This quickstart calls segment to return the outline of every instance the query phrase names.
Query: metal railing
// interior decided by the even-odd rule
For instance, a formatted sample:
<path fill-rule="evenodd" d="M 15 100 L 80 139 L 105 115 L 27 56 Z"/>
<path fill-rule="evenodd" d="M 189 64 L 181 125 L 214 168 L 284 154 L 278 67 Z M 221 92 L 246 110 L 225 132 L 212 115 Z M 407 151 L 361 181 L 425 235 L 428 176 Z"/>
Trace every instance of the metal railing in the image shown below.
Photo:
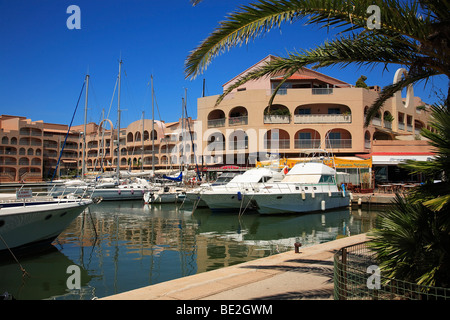
<path fill-rule="evenodd" d="M 383 276 L 382 273 L 372 273 L 378 268 L 375 253 L 368 247 L 367 242 L 364 242 L 341 248 L 334 256 L 334 299 L 337 300 L 450 300 L 450 288 L 433 287 L 420 285 L 414 283 Z"/>
<path fill-rule="evenodd" d="M 321 123 L 350 123 L 352 122 L 352 118 L 351 114 L 308 114 L 310 115 L 295 114 L 294 117 L 294 123 L 297 124 Z"/>

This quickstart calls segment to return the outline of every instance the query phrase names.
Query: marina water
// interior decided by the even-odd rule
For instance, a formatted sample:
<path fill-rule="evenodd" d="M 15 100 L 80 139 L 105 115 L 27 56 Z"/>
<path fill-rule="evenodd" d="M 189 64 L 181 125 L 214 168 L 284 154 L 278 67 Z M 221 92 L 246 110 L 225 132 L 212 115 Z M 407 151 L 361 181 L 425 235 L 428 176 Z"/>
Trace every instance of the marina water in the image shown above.
<path fill-rule="evenodd" d="M 300 215 L 282 215 L 264 216 L 251 212 L 246 212 L 240 217 L 235 213 L 212 213 L 208 208 L 198 208 L 193 212 L 192 207 L 185 204 L 167 204 L 151 205 L 138 201 L 105 201 L 91 207 L 82 214 L 62 233 L 46 251 L 20 257 L 17 262 L 9 255 L 3 255 L 0 259 L 0 293 L 8 292 L 16 299 L 65 299 L 88 300 L 107 296 L 178 278 L 229 266 L 294 249 L 294 244 L 299 241 L 303 247 L 333 240 L 345 236 L 366 232 L 375 225 L 376 211 L 357 208 L 351 208 Z M 71 266 L 79 270 L 80 288 L 73 289 Z M 21 271 L 18 262 L 22 265 L 27 274 Z"/>

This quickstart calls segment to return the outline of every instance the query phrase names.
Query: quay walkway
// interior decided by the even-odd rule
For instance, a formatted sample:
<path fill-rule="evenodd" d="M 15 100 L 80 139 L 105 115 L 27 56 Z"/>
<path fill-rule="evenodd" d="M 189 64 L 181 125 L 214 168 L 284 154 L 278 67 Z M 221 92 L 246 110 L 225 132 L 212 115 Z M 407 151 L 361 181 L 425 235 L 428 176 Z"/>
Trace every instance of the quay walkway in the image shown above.
<path fill-rule="evenodd" d="M 391 203 L 394 199 L 396 194 L 392 193 L 381 193 L 377 192 L 375 193 L 353 193 L 351 203 L 352 207 L 360 205 L 387 205 Z"/>
<path fill-rule="evenodd" d="M 110 296 L 102 298 L 101 300 L 333 300 L 333 255 L 340 248 L 368 240 L 366 234 L 360 234 L 304 248 L 300 246 L 298 254 L 294 248 L 290 251 L 224 268 L 185 277 Z"/>

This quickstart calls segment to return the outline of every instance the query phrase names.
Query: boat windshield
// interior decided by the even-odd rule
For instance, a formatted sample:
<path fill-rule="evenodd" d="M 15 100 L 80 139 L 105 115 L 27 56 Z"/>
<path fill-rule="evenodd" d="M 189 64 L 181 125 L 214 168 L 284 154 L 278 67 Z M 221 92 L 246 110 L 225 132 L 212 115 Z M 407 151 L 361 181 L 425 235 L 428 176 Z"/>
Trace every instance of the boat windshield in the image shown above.
<path fill-rule="evenodd" d="M 335 180 L 333 175 L 321 175 L 319 182 L 320 183 L 335 183 Z"/>

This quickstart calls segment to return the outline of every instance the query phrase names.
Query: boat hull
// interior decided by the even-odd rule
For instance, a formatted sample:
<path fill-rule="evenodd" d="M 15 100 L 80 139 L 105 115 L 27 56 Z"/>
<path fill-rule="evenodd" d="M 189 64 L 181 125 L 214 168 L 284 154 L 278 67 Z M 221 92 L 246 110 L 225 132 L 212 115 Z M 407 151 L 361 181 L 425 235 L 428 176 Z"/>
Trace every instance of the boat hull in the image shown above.
<path fill-rule="evenodd" d="M 90 200 L 83 200 L 79 201 L 71 201 L 51 202 L 47 204 L 33 204 L 21 205 L 20 208 L 16 206 L 8 206 L 0 208 L 0 233 L 2 237 L 2 241 L 0 241 L 0 251 L 28 246 L 35 244 L 49 243 L 55 239 L 60 233 L 66 229 L 81 212 L 93 202 Z"/>
<path fill-rule="evenodd" d="M 146 204 L 153 203 L 176 203 L 184 200 L 183 199 L 178 193 L 169 193 L 171 192 L 163 193 L 154 193 L 146 192 L 143 197 L 144 201 Z"/>
<path fill-rule="evenodd" d="M 286 193 L 254 194 L 253 199 L 256 204 L 257 211 L 261 214 L 271 214 L 294 213 L 303 213 L 329 210 L 349 206 L 350 200 L 349 195 L 339 191 L 337 192 L 304 193 Z"/>
<path fill-rule="evenodd" d="M 197 192 L 186 192 L 186 202 L 196 204 L 197 209 L 198 208 L 203 207 L 208 207 L 206 202 L 202 199 L 202 195 L 201 191 Z"/>
<path fill-rule="evenodd" d="M 242 193 L 238 194 L 238 191 L 225 193 L 227 192 L 217 193 L 213 192 L 209 193 L 207 192 L 203 193 L 202 198 L 201 198 L 212 211 L 231 211 L 250 210 L 254 209 L 252 200 L 252 196 Z"/>
<path fill-rule="evenodd" d="M 92 197 L 101 197 L 105 201 L 129 200 L 142 200 L 145 192 L 149 190 L 145 189 L 120 188 L 106 188 L 102 189 L 94 189 L 93 192 Z"/>

